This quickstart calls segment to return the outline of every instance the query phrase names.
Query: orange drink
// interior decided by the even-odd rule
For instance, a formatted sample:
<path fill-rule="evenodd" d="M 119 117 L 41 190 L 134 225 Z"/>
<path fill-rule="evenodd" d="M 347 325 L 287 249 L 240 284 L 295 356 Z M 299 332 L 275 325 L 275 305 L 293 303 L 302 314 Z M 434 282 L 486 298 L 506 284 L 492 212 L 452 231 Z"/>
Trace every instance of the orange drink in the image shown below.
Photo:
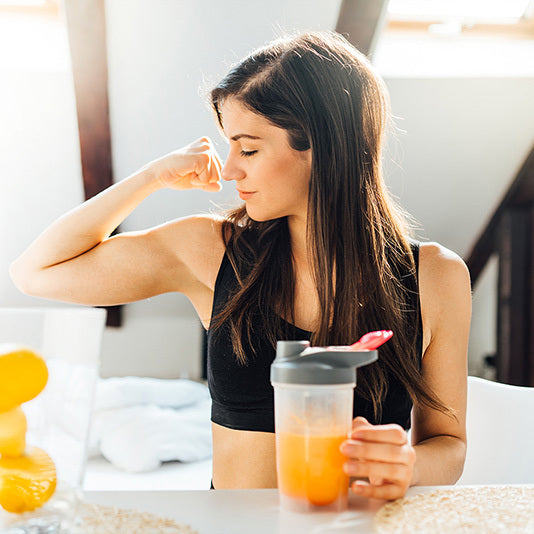
<path fill-rule="evenodd" d="M 348 491 L 349 480 L 342 468 L 343 464 L 346 459 L 339 449 L 340 444 L 346 439 L 347 435 L 306 435 L 284 432 L 279 432 L 277 436 L 277 454 L 278 484 L 280 492 L 287 497 L 317 506 L 325 506 L 333 504 L 339 499 L 346 499 Z"/>
<path fill-rule="evenodd" d="M 274 392 L 277 474 L 281 509 L 303 512 L 318 510 L 340 512 L 348 507 L 349 480 L 342 469 L 346 458 L 340 451 L 340 445 L 350 433 L 354 406 L 354 388 L 356 384 L 356 368 L 369 364 L 377 359 L 376 351 L 351 351 L 345 346 L 311 347 L 308 340 L 277 341 L 276 358 L 272 364 L 270 377 Z"/>

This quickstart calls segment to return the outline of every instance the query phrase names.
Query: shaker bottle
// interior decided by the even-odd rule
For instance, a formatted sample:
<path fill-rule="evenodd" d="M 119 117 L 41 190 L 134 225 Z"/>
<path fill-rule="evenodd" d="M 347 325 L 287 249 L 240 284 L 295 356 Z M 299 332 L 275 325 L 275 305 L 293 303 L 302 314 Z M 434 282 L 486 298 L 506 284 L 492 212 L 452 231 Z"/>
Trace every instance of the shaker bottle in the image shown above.
<path fill-rule="evenodd" d="M 284 509 L 302 512 L 316 510 L 340 511 L 347 508 L 349 480 L 342 467 L 346 459 L 338 447 L 350 435 L 353 415 L 353 391 L 356 384 L 356 368 L 377 360 L 377 351 L 354 351 L 347 347 L 310 347 L 309 341 L 278 341 L 276 357 L 271 367 L 271 380 L 274 390 L 276 449 L 278 485 L 281 505 Z"/>

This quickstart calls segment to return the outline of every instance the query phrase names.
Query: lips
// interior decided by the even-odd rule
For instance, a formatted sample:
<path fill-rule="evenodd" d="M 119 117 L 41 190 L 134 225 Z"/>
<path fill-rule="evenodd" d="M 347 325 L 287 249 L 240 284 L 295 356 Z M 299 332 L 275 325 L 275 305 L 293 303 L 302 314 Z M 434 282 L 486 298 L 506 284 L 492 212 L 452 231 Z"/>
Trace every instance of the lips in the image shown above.
<path fill-rule="evenodd" d="M 238 190 L 239 197 L 243 200 L 247 200 L 252 197 L 255 193 L 256 192 L 251 192 Z"/>

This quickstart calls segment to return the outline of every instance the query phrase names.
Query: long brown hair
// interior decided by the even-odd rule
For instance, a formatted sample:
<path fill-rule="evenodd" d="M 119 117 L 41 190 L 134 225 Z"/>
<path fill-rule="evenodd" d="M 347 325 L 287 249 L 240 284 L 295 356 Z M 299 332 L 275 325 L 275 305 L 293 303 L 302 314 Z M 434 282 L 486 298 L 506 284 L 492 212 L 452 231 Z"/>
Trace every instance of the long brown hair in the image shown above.
<path fill-rule="evenodd" d="M 279 40 L 252 53 L 233 69 L 211 92 L 211 103 L 222 128 L 221 105 L 230 97 L 287 132 L 290 146 L 299 152 L 311 148 L 312 160 L 308 207 L 307 245 L 313 259 L 313 272 L 321 313 L 319 327 L 312 333 L 311 343 L 318 346 L 350 344 L 368 331 L 388 328 L 394 331 L 394 337 L 381 349 L 379 361 L 358 371 L 359 393 L 372 401 L 376 418 L 380 417 L 381 405 L 387 391 L 386 369 L 404 384 L 413 400 L 444 412 L 450 412 L 427 387 L 420 372 L 420 356 L 416 350 L 419 310 L 410 303 L 418 302 L 414 260 L 408 236 L 409 230 L 405 217 L 389 196 L 383 181 L 381 164 L 384 135 L 390 120 L 388 93 L 382 80 L 374 71 L 368 60 L 341 36 L 332 32 L 315 32 Z M 294 276 L 290 238 L 286 218 L 262 222 L 251 220 L 243 206 L 228 214 L 223 226 L 223 236 L 229 258 L 238 277 L 239 288 L 214 322 L 215 328 L 224 323 L 228 325 L 237 359 L 244 364 L 248 360 L 243 348 L 244 338 L 254 347 L 251 316 L 260 313 L 267 336 L 274 347 L 277 339 L 284 339 L 288 324 L 282 317 L 293 322 Z M 410 276 L 416 282 L 411 288 L 405 279 Z"/>

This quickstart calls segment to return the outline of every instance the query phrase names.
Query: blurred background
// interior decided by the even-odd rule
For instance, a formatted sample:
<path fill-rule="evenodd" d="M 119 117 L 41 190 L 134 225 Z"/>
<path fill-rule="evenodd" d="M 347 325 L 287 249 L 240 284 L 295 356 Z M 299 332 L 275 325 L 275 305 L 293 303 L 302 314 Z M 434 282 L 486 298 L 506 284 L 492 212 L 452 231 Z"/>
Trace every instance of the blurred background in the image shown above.
<path fill-rule="evenodd" d="M 217 130 L 205 94 L 231 66 L 251 50 L 287 32 L 336 28 L 370 57 L 389 88 L 395 127 L 390 134 L 384 162 L 387 186 L 415 220 L 418 238 L 438 242 L 458 253 L 470 264 L 474 284 L 474 307 L 469 352 L 469 372 L 473 375 L 534 386 L 534 288 L 533 217 L 534 193 L 534 40 L 533 3 L 528 1 L 336 0 L 126 0 L 0 1 L 0 301 L 2 306 L 57 306 L 61 304 L 21 295 L 9 279 L 8 266 L 48 224 L 106 184 L 122 179 L 147 162 L 206 134 L 212 138 L 224 158 L 228 147 Z M 201 378 L 203 331 L 190 303 L 181 294 L 169 294 L 114 309 L 103 339 L 101 377 L 133 375 L 166 378 Z M 221 194 L 163 191 L 150 196 L 121 226 L 122 231 L 143 229 L 188 214 L 214 211 L 238 203 L 233 183 L 225 183 Z"/>

